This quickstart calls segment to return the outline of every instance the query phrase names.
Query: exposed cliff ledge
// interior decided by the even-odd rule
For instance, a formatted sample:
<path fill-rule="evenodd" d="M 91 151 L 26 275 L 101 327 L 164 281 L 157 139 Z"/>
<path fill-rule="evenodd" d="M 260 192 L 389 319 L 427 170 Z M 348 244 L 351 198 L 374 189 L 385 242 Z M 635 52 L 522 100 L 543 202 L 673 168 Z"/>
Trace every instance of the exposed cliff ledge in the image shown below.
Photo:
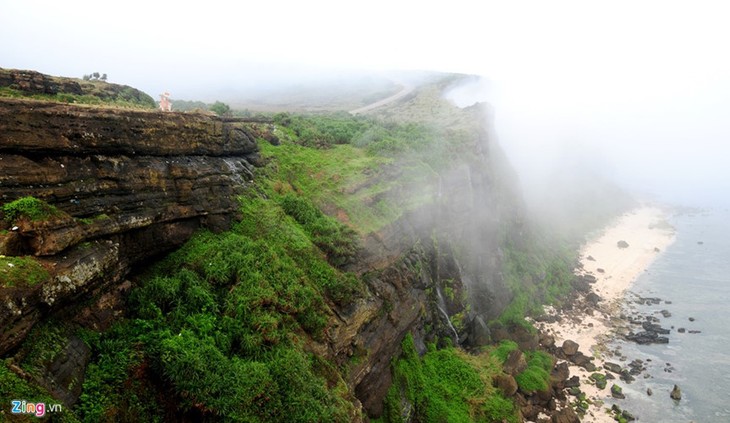
<path fill-rule="evenodd" d="M 258 159 L 256 143 L 246 124 L 224 122 L 216 117 L 76 106 L 33 101 L 2 99 L 0 105 L 0 201 L 5 203 L 31 195 L 57 208 L 61 212 L 44 220 L 21 219 L 8 224 L 0 236 L 0 255 L 36 255 L 49 272 L 47 280 L 33 287 L 0 285 L 0 355 L 17 346 L 42 315 L 98 289 L 120 281 L 134 264 L 182 244 L 200 225 L 220 229 L 226 227 L 237 211 L 237 195 L 253 177 L 252 170 Z"/>

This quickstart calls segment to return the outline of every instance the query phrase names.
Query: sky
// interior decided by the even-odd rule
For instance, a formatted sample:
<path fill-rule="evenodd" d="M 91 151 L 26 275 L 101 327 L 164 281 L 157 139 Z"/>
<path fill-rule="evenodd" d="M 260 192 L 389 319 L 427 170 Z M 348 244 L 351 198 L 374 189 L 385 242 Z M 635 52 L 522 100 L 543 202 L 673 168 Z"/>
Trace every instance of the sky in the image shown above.
<path fill-rule="evenodd" d="M 730 203 L 730 172 L 725 162 L 730 158 L 730 56 L 727 52 L 730 28 L 726 21 L 730 5 L 716 1 L 432 1 L 258 1 L 254 2 L 90 1 L 0 0 L 0 67 L 38 70 L 50 74 L 76 77 L 96 71 L 109 74 L 109 80 L 138 87 L 152 95 L 171 89 L 172 81 L 184 81 L 192 86 L 208 81 L 256 84 L 275 73 L 280 78 L 303 66 L 313 73 L 335 70 L 430 70 L 476 74 L 485 77 L 483 97 L 494 105 L 496 126 L 500 141 L 524 179 L 538 179 L 561 159 L 589 163 L 622 183 L 672 201 Z"/>

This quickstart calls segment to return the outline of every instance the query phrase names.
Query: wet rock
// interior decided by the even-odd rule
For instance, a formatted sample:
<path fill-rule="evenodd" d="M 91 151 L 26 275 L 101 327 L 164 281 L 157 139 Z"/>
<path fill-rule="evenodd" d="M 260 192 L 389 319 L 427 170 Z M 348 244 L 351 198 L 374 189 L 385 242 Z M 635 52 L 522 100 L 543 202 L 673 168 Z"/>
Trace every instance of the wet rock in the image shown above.
<path fill-rule="evenodd" d="M 677 401 L 681 400 L 682 396 L 680 388 L 676 385 L 675 384 L 670 394 L 670 396 L 673 400 Z"/>
<path fill-rule="evenodd" d="M 669 338 L 658 336 L 657 332 L 649 331 L 644 331 L 637 333 L 631 333 L 625 336 L 626 339 L 637 343 L 638 344 L 664 344 L 669 342 Z"/>
<path fill-rule="evenodd" d="M 679 328 L 677 331 L 680 333 L 685 333 L 686 331 L 686 329 L 684 328 Z"/>
<path fill-rule="evenodd" d="M 693 317 L 689 317 L 688 319 L 690 322 L 694 322 L 695 320 L 695 318 Z"/>
<path fill-rule="evenodd" d="M 672 316 L 671 312 L 665 309 L 664 309 L 660 311 L 660 312 L 664 318 L 668 318 Z"/>
<path fill-rule="evenodd" d="M 622 410 L 621 415 L 626 421 L 635 421 L 636 419 L 634 415 L 628 411 L 626 410 Z"/>
<path fill-rule="evenodd" d="M 600 389 L 604 389 L 606 387 L 607 383 L 606 376 L 603 374 L 597 372 L 590 374 L 589 378 L 594 381 L 596 386 Z"/>
<path fill-rule="evenodd" d="M 603 366 L 605 369 L 615 373 L 620 374 L 622 369 L 620 365 L 610 362 L 605 362 Z"/>
<path fill-rule="evenodd" d="M 689 330 L 688 333 L 693 334 L 697 334 L 702 332 L 699 330 Z"/>
<path fill-rule="evenodd" d="M 629 247 L 629 245 L 626 241 L 622 240 L 617 242 L 617 247 L 621 249 L 624 249 Z"/>
<path fill-rule="evenodd" d="M 595 258 L 590 255 L 586 257 L 586 260 L 591 261 L 596 261 Z"/>
<path fill-rule="evenodd" d="M 597 268 L 596 271 L 599 273 L 605 273 L 605 269 L 601 268 Z"/>
<path fill-rule="evenodd" d="M 646 392 L 648 396 L 652 396 L 653 394 L 653 392 L 651 388 L 647 388 Z"/>
<path fill-rule="evenodd" d="M 625 399 L 625 395 L 622 393 L 622 389 L 619 385 L 613 384 L 611 388 L 611 394 L 613 398 L 620 399 Z"/>
<path fill-rule="evenodd" d="M 572 356 L 576 354 L 578 352 L 579 346 L 575 341 L 569 340 L 565 340 L 561 348 L 562 348 L 562 352 L 567 356 Z"/>

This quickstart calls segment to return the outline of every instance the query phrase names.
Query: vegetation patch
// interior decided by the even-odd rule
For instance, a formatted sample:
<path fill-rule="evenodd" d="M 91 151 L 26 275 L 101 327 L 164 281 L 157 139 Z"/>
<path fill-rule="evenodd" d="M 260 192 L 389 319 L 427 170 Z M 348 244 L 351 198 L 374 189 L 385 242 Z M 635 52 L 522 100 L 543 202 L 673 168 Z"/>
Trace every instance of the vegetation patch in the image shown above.
<path fill-rule="evenodd" d="M 438 350 L 432 344 L 424 357 L 419 357 L 412 339 L 409 333 L 402 343 L 402 355 L 393 365 L 393 383 L 386 397 L 382 421 L 389 422 L 419 421 L 428 422 L 487 422 L 500 421 L 517 422 L 518 418 L 512 401 L 506 398 L 491 385 L 491 377 L 500 372 L 501 365 L 492 357 L 487 354 L 476 356 L 470 356 L 452 347 Z"/>
<path fill-rule="evenodd" d="M 49 279 L 50 275 L 48 271 L 33 257 L 13 257 L 0 255 L 0 287 L 25 286 L 33 286 Z"/>
<path fill-rule="evenodd" d="M 545 391 L 549 389 L 550 379 L 550 372 L 553 367 L 553 358 L 547 353 L 540 351 L 534 351 L 530 352 L 526 352 L 527 368 L 515 377 L 519 388 L 523 392 L 530 394 L 539 391 Z"/>
<path fill-rule="evenodd" d="M 219 234 L 202 231 L 180 249 L 155 265 L 143 276 L 141 285 L 130 294 L 130 318 L 90 342 L 94 347 L 94 359 L 89 368 L 79 409 L 85 419 L 114 421 L 138 414 L 153 422 L 161 416 L 150 411 L 149 402 L 162 392 L 172 392 L 176 398 L 170 402 L 177 412 L 230 421 L 300 421 L 349 422 L 354 412 L 346 386 L 338 372 L 331 370 L 303 349 L 309 338 L 321 339 L 331 314 L 330 301 L 346 303 L 359 294 L 360 280 L 332 266 L 306 227 L 310 221 L 302 217 L 303 224 L 287 214 L 279 202 L 252 195 L 241 199 L 242 220 L 231 231 Z M 148 380 L 161 380 L 164 387 L 154 390 Z M 130 397 L 129 385 L 135 386 L 136 397 Z M 309 209 L 317 222 L 321 216 Z"/>
<path fill-rule="evenodd" d="M 50 205 L 43 201 L 31 196 L 26 196 L 5 204 L 2 206 L 2 210 L 4 218 L 9 224 L 23 218 L 33 221 L 46 220 L 52 217 L 61 215 L 63 213 L 54 206 Z"/>

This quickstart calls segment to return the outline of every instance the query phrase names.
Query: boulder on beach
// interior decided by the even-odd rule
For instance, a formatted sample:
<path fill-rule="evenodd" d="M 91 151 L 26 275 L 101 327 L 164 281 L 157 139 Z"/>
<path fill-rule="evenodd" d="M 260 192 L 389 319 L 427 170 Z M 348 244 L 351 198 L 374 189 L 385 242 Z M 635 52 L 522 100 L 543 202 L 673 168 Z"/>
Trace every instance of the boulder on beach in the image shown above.
<path fill-rule="evenodd" d="M 590 255 L 585 258 L 589 261 L 595 261 L 595 258 Z"/>
<path fill-rule="evenodd" d="M 676 385 L 675 384 L 670 394 L 670 396 L 673 400 L 677 401 L 681 400 L 681 396 L 682 397 L 680 388 Z"/>
<path fill-rule="evenodd" d="M 579 344 L 571 340 L 565 340 L 561 348 L 562 348 L 563 353 L 567 356 L 571 356 L 576 354 L 579 348 Z"/>
<path fill-rule="evenodd" d="M 629 245 L 626 241 L 622 240 L 620 241 L 618 241 L 617 246 L 622 249 L 630 247 L 629 246 Z"/>
<path fill-rule="evenodd" d="M 605 269 L 601 268 L 597 268 L 596 271 L 599 273 L 605 273 Z"/>
<path fill-rule="evenodd" d="M 617 364 L 610 362 L 604 362 L 603 367 L 607 370 L 608 370 L 617 374 L 620 374 L 622 370 L 621 366 Z"/>

